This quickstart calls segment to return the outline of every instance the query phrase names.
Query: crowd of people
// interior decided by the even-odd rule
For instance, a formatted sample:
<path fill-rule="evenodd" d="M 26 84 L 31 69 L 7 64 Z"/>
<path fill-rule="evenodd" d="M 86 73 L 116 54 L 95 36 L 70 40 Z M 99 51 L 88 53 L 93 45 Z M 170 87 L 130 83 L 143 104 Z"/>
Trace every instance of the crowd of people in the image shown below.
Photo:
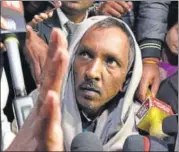
<path fill-rule="evenodd" d="M 127 137 L 134 135 L 150 136 L 150 133 L 144 132 L 137 127 L 135 115 L 137 111 L 146 99 L 148 90 L 151 90 L 151 96 L 157 98 L 171 106 L 174 114 L 178 114 L 178 78 L 178 1 L 48 1 L 44 2 L 40 1 L 3 1 L 14 7 L 18 7 L 18 3 L 23 5 L 23 12 L 26 23 L 27 32 L 24 45 L 19 39 L 21 59 L 27 94 L 34 100 L 34 106 L 24 124 L 22 128 L 18 130 L 12 108 L 13 99 L 16 97 L 14 92 L 8 62 L 7 49 L 2 40 L 0 54 L 2 59 L 0 63 L 1 93 L 1 114 L 2 150 L 13 151 L 32 151 L 36 150 L 41 151 L 45 150 L 50 151 L 70 151 L 73 139 L 80 133 L 85 132 L 93 132 L 100 140 L 105 151 L 121 151 Z M 8 30 L 8 26 L 7 19 L 1 16 L 1 29 Z M 160 139 L 167 144 L 164 138 Z M 173 144 L 175 148 L 176 137 Z"/>

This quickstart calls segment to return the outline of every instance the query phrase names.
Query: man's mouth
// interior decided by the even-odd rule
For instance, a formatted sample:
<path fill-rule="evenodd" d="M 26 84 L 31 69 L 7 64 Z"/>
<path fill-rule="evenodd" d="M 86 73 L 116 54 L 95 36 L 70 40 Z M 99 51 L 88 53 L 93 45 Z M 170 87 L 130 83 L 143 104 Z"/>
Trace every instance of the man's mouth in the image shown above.
<path fill-rule="evenodd" d="M 94 92 L 100 94 L 100 91 L 96 89 L 92 88 L 84 87 L 79 88 L 84 91 L 89 91 Z"/>
<path fill-rule="evenodd" d="M 91 92 L 99 94 L 101 94 L 101 92 L 99 88 L 95 87 L 90 84 L 86 84 L 88 83 L 84 84 L 81 86 L 80 85 L 80 90 L 85 91 Z"/>

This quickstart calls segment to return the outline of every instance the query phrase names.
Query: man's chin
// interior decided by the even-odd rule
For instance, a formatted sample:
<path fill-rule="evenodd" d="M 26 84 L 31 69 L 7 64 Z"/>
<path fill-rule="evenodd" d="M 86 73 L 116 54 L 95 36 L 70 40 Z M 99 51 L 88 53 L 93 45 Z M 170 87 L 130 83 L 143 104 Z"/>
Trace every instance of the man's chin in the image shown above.
<path fill-rule="evenodd" d="M 77 1 L 67 1 L 64 3 L 65 7 L 66 7 L 70 9 L 77 9 L 78 8 L 80 3 Z M 62 5 L 63 5 L 63 4 L 62 3 Z"/>
<path fill-rule="evenodd" d="M 95 101 L 93 100 L 83 99 L 85 98 L 81 99 L 83 98 L 79 98 L 78 103 L 79 107 L 83 110 L 85 111 L 89 111 L 93 112 L 97 111 L 98 108 L 95 106 Z"/>

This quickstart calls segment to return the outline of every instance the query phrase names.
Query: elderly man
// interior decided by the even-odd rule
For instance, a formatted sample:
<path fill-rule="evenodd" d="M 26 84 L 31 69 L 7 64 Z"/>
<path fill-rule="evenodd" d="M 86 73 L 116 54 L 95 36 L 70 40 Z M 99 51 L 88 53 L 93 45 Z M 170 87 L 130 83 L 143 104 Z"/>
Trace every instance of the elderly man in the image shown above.
<path fill-rule="evenodd" d="M 60 32 L 54 30 L 51 35 L 52 41 L 50 45 L 50 49 L 46 63 L 44 67 L 42 84 L 40 90 L 37 104 L 30 115 L 14 141 L 8 150 L 12 150 L 14 146 L 16 150 L 36 150 L 65 150 L 70 151 L 71 144 L 74 137 L 81 132 L 88 131 L 94 132 L 101 140 L 103 145 L 104 150 L 121 150 L 125 140 L 129 135 L 138 134 L 137 130 L 135 126 L 134 112 L 136 108 L 133 98 L 136 89 L 139 83 L 142 71 L 142 67 L 141 56 L 139 48 L 132 33 L 126 24 L 120 20 L 111 17 L 97 16 L 87 19 L 76 31 L 77 37 L 72 37 L 73 42 L 69 49 L 70 59 L 69 66 L 66 65 L 68 61 L 67 50 L 67 46 Z M 59 112 L 59 101 L 56 99 L 57 95 L 52 92 L 46 96 L 48 90 L 55 90 L 58 94 L 61 92 L 60 98 L 62 102 L 61 107 L 62 117 Z M 35 92 L 31 95 L 36 99 L 38 92 Z M 64 71 L 68 66 L 68 72 Z M 26 134 L 25 139 L 23 134 Z"/>

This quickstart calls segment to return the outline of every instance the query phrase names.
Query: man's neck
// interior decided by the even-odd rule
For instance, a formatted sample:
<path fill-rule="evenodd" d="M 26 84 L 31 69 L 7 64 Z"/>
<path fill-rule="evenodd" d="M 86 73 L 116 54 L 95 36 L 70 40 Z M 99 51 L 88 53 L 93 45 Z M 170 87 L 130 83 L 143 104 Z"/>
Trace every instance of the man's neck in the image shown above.
<path fill-rule="evenodd" d="M 90 118 L 88 119 L 94 120 L 99 116 L 104 109 L 106 107 L 101 107 L 100 109 L 96 109 L 92 110 L 93 109 L 89 110 L 91 109 L 84 109 L 79 107 L 81 112 L 84 113 L 82 114 L 86 116 L 84 117 Z"/>
<path fill-rule="evenodd" d="M 87 10 L 86 12 L 80 13 L 76 15 L 66 14 L 66 15 L 70 21 L 75 22 L 73 23 L 78 23 L 82 22 L 85 18 L 87 14 Z"/>

